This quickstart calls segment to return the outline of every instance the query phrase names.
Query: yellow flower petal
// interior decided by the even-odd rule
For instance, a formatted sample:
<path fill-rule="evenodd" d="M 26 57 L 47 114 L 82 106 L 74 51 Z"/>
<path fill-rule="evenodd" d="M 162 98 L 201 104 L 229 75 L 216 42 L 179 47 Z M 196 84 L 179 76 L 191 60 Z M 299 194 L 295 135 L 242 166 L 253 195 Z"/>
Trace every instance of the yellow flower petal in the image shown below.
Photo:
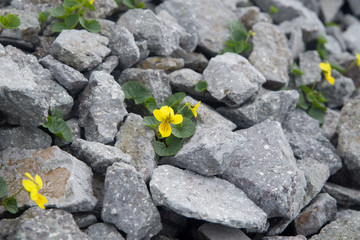
<path fill-rule="evenodd" d="M 35 181 L 31 175 L 27 172 L 26 171 L 25 176 L 26 176 L 30 179 L 35 183 Z"/>
<path fill-rule="evenodd" d="M 34 182 L 30 180 L 24 179 L 22 182 L 23 185 L 26 191 L 31 192 L 35 190 L 37 190 L 37 186 Z"/>
<path fill-rule="evenodd" d="M 41 177 L 37 174 L 36 173 L 35 180 L 36 184 L 38 185 L 38 189 L 41 189 L 43 187 L 43 183 Z"/>
<path fill-rule="evenodd" d="M 332 72 L 331 71 L 331 65 L 328 63 L 320 63 L 319 65 L 320 69 L 326 73 Z"/>
<path fill-rule="evenodd" d="M 190 109 L 192 112 L 195 118 L 197 117 L 197 110 L 201 102 L 200 100 L 193 108 L 190 108 Z"/>
<path fill-rule="evenodd" d="M 183 116 L 179 114 L 177 114 L 171 118 L 170 121 L 171 123 L 177 125 L 175 124 L 180 124 L 183 120 Z"/>
<path fill-rule="evenodd" d="M 330 75 L 332 74 L 325 74 L 325 77 L 330 84 L 333 85 L 334 85 L 335 79 Z"/>
<path fill-rule="evenodd" d="M 92 4 L 93 4 L 94 0 L 89 0 L 89 3 Z"/>
<path fill-rule="evenodd" d="M 30 193 L 30 198 L 34 201 L 36 201 L 38 198 L 38 190 L 37 189 L 33 189 Z"/>
<path fill-rule="evenodd" d="M 38 197 L 35 201 L 34 199 L 35 202 L 40 208 L 45 209 L 44 203 L 45 205 L 47 202 L 47 200 L 43 195 L 39 194 L 38 193 Z"/>
<path fill-rule="evenodd" d="M 171 127 L 169 123 L 170 122 L 165 121 L 161 123 L 159 127 L 159 131 L 161 135 L 163 138 L 167 137 L 171 135 Z"/>
<path fill-rule="evenodd" d="M 155 109 L 153 112 L 154 117 L 159 121 L 161 122 L 165 120 L 166 120 L 166 118 L 164 114 L 161 110 Z"/>
<path fill-rule="evenodd" d="M 165 118 L 166 119 L 170 119 L 168 118 L 172 115 L 170 114 L 175 112 L 173 112 L 172 108 L 171 108 L 167 106 L 164 106 L 160 108 L 160 111 L 164 114 Z M 172 112 L 170 111 L 172 110 Z"/>

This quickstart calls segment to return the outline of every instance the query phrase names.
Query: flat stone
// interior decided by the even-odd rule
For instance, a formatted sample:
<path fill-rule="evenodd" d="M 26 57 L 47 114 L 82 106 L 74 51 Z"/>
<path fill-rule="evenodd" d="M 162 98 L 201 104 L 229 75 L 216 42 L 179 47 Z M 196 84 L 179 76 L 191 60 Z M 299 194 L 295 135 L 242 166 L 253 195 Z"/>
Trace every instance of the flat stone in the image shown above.
<path fill-rule="evenodd" d="M 302 29 L 295 29 L 291 31 L 287 34 L 291 37 L 288 38 L 288 45 L 289 49 L 291 52 L 294 59 L 298 58 L 299 57 L 301 53 L 305 51 L 305 45 L 303 39 L 303 34 L 301 30 Z"/>
<path fill-rule="evenodd" d="M 347 48 L 349 48 L 353 54 L 360 52 L 360 48 L 358 44 L 358 43 L 360 40 L 360 23 L 357 23 L 350 25 L 343 34 L 344 39 L 347 46 Z"/>
<path fill-rule="evenodd" d="M 332 22 L 336 16 L 336 14 L 337 14 L 344 3 L 344 0 L 320 0 L 319 3 L 320 9 L 325 23 Z"/>
<path fill-rule="evenodd" d="M 160 215 L 153 202 L 143 179 L 133 166 L 125 163 L 115 163 L 110 167 L 108 167 L 105 178 L 105 186 L 104 201 L 101 215 L 102 221 L 113 224 L 120 230 L 127 234 L 127 240 L 143 239 L 145 237 L 149 238 L 157 234 L 161 230 L 162 226 L 160 220 Z"/>
<path fill-rule="evenodd" d="M 2 230 L 0 233 L 0 239 L 36 239 L 40 240 L 59 239 L 68 239 L 91 240 L 91 238 L 89 237 L 78 228 L 71 214 L 63 210 L 53 209 L 44 210 L 38 207 L 32 207 L 24 212 L 23 214 L 16 218 L 10 219 L 4 219 L 0 220 L 0 226 Z"/>
<path fill-rule="evenodd" d="M 125 121 L 120 128 L 118 133 L 116 134 L 116 138 L 115 147 L 128 155 L 132 157 L 130 162 L 131 166 L 132 164 L 138 172 L 143 178 L 145 182 L 149 181 L 157 164 L 157 156 L 154 151 L 152 143 L 155 138 L 155 132 L 151 129 L 143 125 L 143 120 L 141 116 L 130 112 Z"/>
<path fill-rule="evenodd" d="M 93 239 L 113 240 L 125 240 L 125 239 L 118 231 L 115 226 L 105 223 L 97 223 L 92 225 L 88 228 L 85 231 L 86 234 Z"/>
<path fill-rule="evenodd" d="M 265 237 L 261 240 L 307 240 L 307 238 L 306 237 L 301 235 L 296 235 L 298 236 L 271 236 Z"/>
<path fill-rule="evenodd" d="M 130 155 L 124 153 L 119 149 L 115 147 L 96 142 L 92 142 L 88 141 L 78 138 L 77 138 L 72 142 L 71 146 L 74 156 L 83 161 L 89 166 L 91 167 L 93 171 L 101 175 L 105 176 L 106 171 L 107 167 L 111 166 L 115 162 L 121 162 L 130 163 L 132 158 Z"/>
<path fill-rule="evenodd" d="M 200 73 L 202 73 L 207 66 L 209 61 L 208 60 L 202 53 L 193 52 L 189 53 L 184 50 L 185 49 L 179 48 L 173 52 L 171 56 L 176 58 L 180 58 L 184 59 L 184 67 L 187 68 L 191 69 Z"/>
<path fill-rule="evenodd" d="M 250 64 L 247 59 L 238 54 L 230 53 L 225 53 L 225 54 L 214 57 L 210 60 L 208 65 L 203 74 L 204 81 L 208 83 L 207 91 L 216 99 L 230 106 L 237 106 L 249 99 L 257 93 L 261 85 L 266 81 L 263 75 Z"/>
<path fill-rule="evenodd" d="M 73 216 L 74 220 L 80 229 L 86 228 L 93 224 L 97 223 L 97 219 L 95 215 L 91 213 L 84 213 L 81 212 L 77 213 L 73 213 Z"/>
<path fill-rule="evenodd" d="M 198 232 L 202 235 L 204 240 L 225 240 L 223 239 L 230 240 L 251 240 L 250 238 L 246 236 L 247 235 L 240 230 L 241 229 L 228 227 L 219 224 L 209 223 L 205 223 L 198 228 Z"/>
<path fill-rule="evenodd" d="M 322 129 L 325 136 L 330 140 L 331 140 L 335 133 L 336 133 L 339 122 L 341 115 L 341 114 L 339 111 L 328 108 L 325 116 L 324 122 L 322 125 Z"/>
<path fill-rule="evenodd" d="M 124 105 L 124 99 L 125 97 L 120 85 L 114 80 L 113 76 L 105 72 L 93 72 L 90 77 L 89 83 L 81 95 L 80 103 L 78 112 L 79 116 L 79 125 L 85 129 L 85 138 L 89 141 L 95 141 L 106 144 L 114 141 L 115 136 L 118 130 L 118 126 L 123 119 L 127 115 L 127 111 Z"/>
<path fill-rule="evenodd" d="M 164 206 L 178 213 L 187 217 L 203 220 L 214 223 L 218 223 L 227 226 L 238 228 L 243 228 L 248 230 L 265 231 L 267 226 L 266 214 L 249 199 L 243 191 L 237 188 L 232 184 L 216 177 L 205 177 L 190 171 L 184 170 L 168 165 L 163 165 L 154 170 L 154 174 L 150 183 L 150 190 L 154 201 L 157 206 Z"/>
<path fill-rule="evenodd" d="M 161 69 L 168 73 L 173 71 L 178 70 L 184 67 L 184 60 L 181 58 L 163 57 L 159 57 L 155 56 L 157 57 L 151 57 L 147 58 L 139 63 L 136 68 L 147 69 Z"/>
<path fill-rule="evenodd" d="M 227 118 L 233 122 L 240 128 L 247 128 L 259 123 L 267 119 L 268 119 L 280 122 L 284 122 L 286 119 L 288 114 L 294 110 L 298 101 L 299 95 L 296 90 L 285 90 L 281 91 L 268 91 L 255 97 L 254 101 L 245 104 L 238 108 L 222 107 L 218 108 L 217 111 Z"/>
<path fill-rule="evenodd" d="M 50 52 L 54 58 L 74 68 L 79 71 L 89 70 L 95 67 L 100 64 L 105 57 L 110 54 L 111 50 L 107 46 L 109 43 L 109 39 L 105 37 L 98 34 L 91 33 L 85 30 L 63 30 L 54 41 L 51 47 Z"/>
<path fill-rule="evenodd" d="M 259 22 L 253 26 L 252 30 L 256 33 L 252 38 L 253 45 L 253 49 L 249 57 L 249 61 L 253 64 L 256 69 L 263 74 L 266 79 L 265 86 L 271 89 L 279 89 L 284 86 L 288 84 L 289 80 L 288 71 L 289 66 L 292 60 L 292 56 L 290 51 L 288 47 L 286 36 L 274 25 L 270 23 L 263 22 Z"/>
<path fill-rule="evenodd" d="M 0 129 L 0 151 L 1 151 L 8 147 L 17 147 L 26 149 L 30 149 L 47 148 L 51 146 L 52 140 L 51 136 L 46 133 L 38 128 L 34 127 L 15 126 L 2 126 Z"/>
<path fill-rule="evenodd" d="M 314 51 L 307 51 L 303 53 L 300 54 L 299 59 L 299 67 L 304 73 L 305 74 L 295 78 L 295 83 L 298 88 L 301 85 L 310 85 L 314 83 L 317 79 L 321 79 L 321 70 L 319 67 L 320 62 L 321 64 L 321 59 L 317 51 L 313 50 Z"/>
<path fill-rule="evenodd" d="M 249 198 L 253 200 L 256 204 L 266 212 L 269 218 L 276 217 L 281 217 L 289 219 L 295 218 L 301 209 L 305 192 L 306 182 L 304 174 L 297 166 L 293 153 L 279 122 L 268 120 L 264 120 L 266 121 L 244 130 L 240 130 L 235 132 L 247 140 L 241 149 L 235 151 L 231 158 L 230 167 L 220 176 L 224 179 L 234 184 L 245 192 Z"/>
<path fill-rule="evenodd" d="M 343 208 L 347 208 L 355 206 L 360 206 L 360 191 L 346 187 L 340 186 L 340 185 L 329 182 L 324 185 L 324 186 L 322 190 L 323 192 L 327 193 L 336 199 L 338 206 Z"/>
<path fill-rule="evenodd" d="M 304 209 L 303 209 L 294 222 L 297 233 L 302 235 L 307 236 L 318 232 L 321 227 L 327 223 L 334 220 L 337 212 L 336 200 L 327 193 L 322 193 L 312 200 L 312 202 Z"/>
<path fill-rule="evenodd" d="M 327 36 L 331 36 L 332 37 L 336 40 L 339 45 L 341 49 L 341 51 L 346 51 L 346 46 L 345 41 L 343 37 L 343 33 L 341 29 L 337 26 L 327 26 L 326 28 L 326 32 Z M 326 43 L 325 46 L 326 48 Z"/>
<path fill-rule="evenodd" d="M 172 30 L 165 22 L 154 14 L 151 10 L 135 9 L 130 9 L 119 18 L 117 24 L 122 26 L 128 29 L 134 36 L 136 41 L 146 40 L 148 49 L 155 54 L 161 56 L 169 56 L 175 49 L 179 47 L 180 40 L 180 36 L 174 32 Z"/>
<path fill-rule="evenodd" d="M 86 164 L 60 149 L 56 146 L 44 149 L 32 149 L 8 148 L 0 152 L 1 159 L 0 166 L 0 173 L 8 182 L 10 195 L 18 191 L 18 187 L 21 183 L 21 180 L 25 178 L 25 172 L 29 172 L 34 177 L 36 173 L 42 178 L 44 187 L 39 192 L 45 196 L 49 202 L 45 206 L 59 208 L 72 212 L 77 212 L 92 211 L 96 205 L 97 199 L 94 197 L 92 189 L 92 171 Z M 18 207 L 37 205 L 29 198 L 29 194 L 25 191 L 22 191 L 17 197 Z M 1 207 L 0 211 L 4 208 Z"/>
<path fill-rule="evenodd" d="M 96 11 L 87 11 L 86 14 L 91 18 L 95 18 L 99 19 L 102 18 L 104 19 L 109 17 L 115 13 L 116 12 L 117 12 L 119 7 L 115 1 L 111 0 L 104 0 L 100 1 L 95 1 L 94 0 L 93 5 L 96 9 Z"/>
<path fill-rule="evenodd" d="M 118 57 L 111 55 L 104 59 L 103 63 L 102 63 L 96 67 L 93 71 L 102 71 L 110 74 L 111 73 L 113 72 L 115 68 L 119 65 L 119 62 Z"/>
<path fill-rule="evenodd" d="M 88 83 L 88 79 L 83 76 L 80 72 L 69 66 L 64 64 L 59 61 L 55 59 L 50 55 L 47 55 L 47 56 L 43 58 L 39 61 L 44 67 L 48 69 L 55 78 L 57 82 L 65 88 L 72 96 L 76 96 L 76 94 L 83 90 Z"/>

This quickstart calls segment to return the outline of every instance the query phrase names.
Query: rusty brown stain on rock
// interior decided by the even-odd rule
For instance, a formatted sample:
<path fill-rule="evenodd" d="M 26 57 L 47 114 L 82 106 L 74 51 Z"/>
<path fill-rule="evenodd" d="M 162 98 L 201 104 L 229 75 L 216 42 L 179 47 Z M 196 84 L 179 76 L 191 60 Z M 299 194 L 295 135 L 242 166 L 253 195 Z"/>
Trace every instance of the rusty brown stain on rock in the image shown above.
<path fill-rule="evenodd" d="M 65 197 L 65 187 L 70 176 L 70 172 L 65 168 L 57 168 L 55 169 L 50 171 L 44 174 L 43 173 L 44 188 L 42 192 L 44 196 L 52 198 L 56 198 Z"/>

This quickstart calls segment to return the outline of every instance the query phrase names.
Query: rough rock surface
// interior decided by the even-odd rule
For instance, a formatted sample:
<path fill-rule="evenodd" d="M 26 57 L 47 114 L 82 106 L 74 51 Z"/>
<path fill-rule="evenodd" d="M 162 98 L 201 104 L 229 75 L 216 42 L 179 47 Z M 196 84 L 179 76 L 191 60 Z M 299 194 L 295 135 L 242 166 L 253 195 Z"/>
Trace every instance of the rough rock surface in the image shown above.
<path fill-rule="evenodd" d="M 245 235 L 240 229 L 236 228 L 227 227 L 219 224 L 209 223 L 205 223 L 198 228 L 198 232 L 203 235 L 205 240 L 225 240 L 223 239 L 230 240 L 250 240 L 250 238 Z"/>
<path fill-rule="evenodd" d="M 299 77 L 296 77 L 295 80 L 296 86 L 313 84 L 316 80 L 317 79 L 321 79 L 321 70 L 319 67 L 320 62 L 321 64 L 321 60 L 319 55 L 317 51 L 307 51 L 299 55 L 299 68 L 305 73 Z"/>
<path fill-rule="evenodd" d="M 86 234 L 93 239 L 113 240 L 125 240 L 121 234 L 118 231 L 115 226 L 105 223 L 96 223 L 87 228 L 85 231 Z"/>

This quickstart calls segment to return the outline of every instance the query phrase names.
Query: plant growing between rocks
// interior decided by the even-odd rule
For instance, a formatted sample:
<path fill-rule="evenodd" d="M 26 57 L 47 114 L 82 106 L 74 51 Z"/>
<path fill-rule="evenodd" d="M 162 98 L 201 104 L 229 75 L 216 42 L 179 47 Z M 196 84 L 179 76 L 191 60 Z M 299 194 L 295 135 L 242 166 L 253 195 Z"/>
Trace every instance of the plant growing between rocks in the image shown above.
<path fill-rule="evenodd" d="M 47 122 L 43 124 L 43 127 L 48 129 L 51 133 L 59 137 L 69 143 L 70 142 L 72 141 L 73 135 L 71 129 L 63 119 L 63 115 L 61 111 L 57 109 L 56 109 L 52 115 L 48 115 L 47 120 Z"/>
<path fill-rule="evenodd" d="M 16 15 L 12 14 L 7 14 L 7 16 L 1 15 L 0 16 L 0 24 L 1 28 L 0 29 L 0 34 L 3 30 L 4 29 L 14 29 L 18 28 L 21 24 L 21 22 L 19 18 Z"/>
<path fill-rule="evenodd" d="M 239 21 L 235 20 L 230 22 L 230 35 L 231 35 L 230 39 L 225 42 L 225 47 L 222 53 L 230 52 L 234 53 L 241 54 L 244 52 L 245 54 L 249 54 L 250 53 L 252 49 L 252 45 L 249 41 L 250 37 L 254 35 L 255 33 L 251 30 L 247 30 L 243 24 Z"/>

